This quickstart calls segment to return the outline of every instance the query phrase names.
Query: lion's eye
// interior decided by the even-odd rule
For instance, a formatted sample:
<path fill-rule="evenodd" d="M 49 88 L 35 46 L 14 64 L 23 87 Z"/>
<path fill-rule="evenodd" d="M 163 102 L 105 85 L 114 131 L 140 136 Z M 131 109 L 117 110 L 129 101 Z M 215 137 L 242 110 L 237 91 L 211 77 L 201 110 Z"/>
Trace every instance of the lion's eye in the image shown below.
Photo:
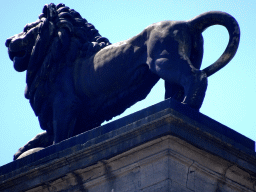
<path fill-rule="evenodd" d="M 29 26 L 27 24 L 24 28 L 23 32 L 27 32 L 29 30 Z"/>

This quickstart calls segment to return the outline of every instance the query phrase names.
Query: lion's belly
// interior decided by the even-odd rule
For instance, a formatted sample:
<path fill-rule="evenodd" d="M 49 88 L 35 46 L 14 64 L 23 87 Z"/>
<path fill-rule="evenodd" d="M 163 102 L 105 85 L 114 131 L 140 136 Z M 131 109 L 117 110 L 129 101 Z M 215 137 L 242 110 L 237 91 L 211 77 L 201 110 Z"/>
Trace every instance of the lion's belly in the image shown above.
<path fill-rule="evenodd" d="M 146 63 L 146 57 L 145 50 L 126 44 L 120 46 L 109 46 L 107 50 L 105 48 L 92 57 L 86 60 L 78 60 L 75 65 L 74 72 L 75 91 L 81 99 L 85 101 L 85 105 L 81 106 L 83 108 L 85 116 L 83 122 L 86 122 L 88 118 L 89 120 L 96 119 L 91 123 L 94 125 L 100 125 L 104 120 L 109 120 L 113 117 L 122 113 L 126 109 L 147 96 L 151 89 L 159 79 L 159 77 L 151 71 Z"/>
<path fill-rule="evenodd" d="M 134 54 L 137 50 L 131 45 L 125 44 L 121 46 L 110 46 L 100 51 L 94 56 L 89 59 L 85 60 L 81 60 L 77 62 L 75 70 L 75 80 L 76 88 L 80 93 L 85 94 L 91 98 L 96 98 L 102 95 L 106 96 L 114 93 L 119 92 L 129 87 L 132 83 L 132 78 L 136 72 L 140 65 L 142 65 L 142 55 Z"/>

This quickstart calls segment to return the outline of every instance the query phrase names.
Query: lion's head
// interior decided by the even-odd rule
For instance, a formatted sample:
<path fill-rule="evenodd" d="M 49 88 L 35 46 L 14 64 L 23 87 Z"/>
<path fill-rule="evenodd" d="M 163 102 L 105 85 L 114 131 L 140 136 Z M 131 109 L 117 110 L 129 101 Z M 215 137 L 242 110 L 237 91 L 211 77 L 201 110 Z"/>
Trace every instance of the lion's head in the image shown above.
<path fill-rule="evenodd" d="M 25 26 L 23 32 L 7 39 L 6 44 L 8 48 L 9 57 L 13 61 L 15 70 L 21 72 L 27 70 L 27 83 L 29 88 L 36 74 L 46 68 L 56 68 L 56 66 L 51 67 L 48 65 L 56 65 L 56 62 L 60 63 L 60 59 L 64 63 L 73 62 L 78 57 L 90 56 L 104 47 L 110 44 L 107 38 L 101 36 L 92 24 L 88 23 L 86 19 L 82 18 L 79 13 L 63 4 L 58 4 L 56 7 L 54 4 L 44 5 L 43 11 L 38 20 Z M 67 51 L 72 48 L 72 53 Z M 45 61 L 46 56 L 48 61 Z"/>
<path fill-rule="evenodd" d="M 47 84 L 55 79 L 57 73 L 66 65 L 72 65 L 77 58 L 88 57 L 92 55 L 101 49 L 110 44 L 109 40 L 106 38 L 101 36 L 92 24 L 88 23 L 86 19 L 82 18 L 79 13 L 63 4 L 53 5 L 55 4 L 44 5 L 43 11 L 38 20 L 25 26 L 23 32 L 7 39 L 6 44 L 8 48 L 9 57 L 13 61 L 15 70 L 21 72 L 27 70 L 27 75 L 26 80 L 27 86 L 25 92 L 26 99 L 30 99 L 31 105 L 37 116 L 42 105 L 37 100 L 42 100 L 47 93 Z M 40 92 L 39 96 L 35 96 L 36 92 Z M 34 101 L 36 98 L 37 102 Z"/>
<path fill-rule="evenodd" d="M 107 38 L 101 36 L 92 24 L 88 23 L 86 19 L 82 18 L 79 13 L 63 4 L 53 5 L 55 4 L 44 5 L 43 11 L 38 20 L 25 26 L 23 32 L 7 39 L 6 44 L 8 48 L 9 57 L 13 61 L 15 70 L 21 72 L 27 70 L 25 96 L 30 102 L 31 106 L 39 120 L 41 128 L 50 131 L 51 133 L 52 129 L 48 124 L 50 120 L 51 106 L 52 104 L 46 99 L 50 93 L 50 86 L 57 76 L 57 75 L 63 67 L 73 65 L 76 59 L 89 57 L 111 43 Z"/>

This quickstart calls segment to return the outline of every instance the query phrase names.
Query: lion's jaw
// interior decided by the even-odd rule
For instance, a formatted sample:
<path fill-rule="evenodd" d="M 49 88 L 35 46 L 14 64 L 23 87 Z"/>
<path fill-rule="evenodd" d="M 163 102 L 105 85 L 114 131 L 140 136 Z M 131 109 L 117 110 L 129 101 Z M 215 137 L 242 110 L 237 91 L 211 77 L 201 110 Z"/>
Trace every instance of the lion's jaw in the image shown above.
<path fill-rule="evenodd" d="M 15 71 L 22 72 L 26 70 L 28 66 L 29 61 L 31 54 L 31 53 L 35 39 L 35 30 L 30 30 L 28 33 L 24 32 L 18 34 L 7 39 L 5 44 L 8 49 L 9 58 L 13 61 Z"/>

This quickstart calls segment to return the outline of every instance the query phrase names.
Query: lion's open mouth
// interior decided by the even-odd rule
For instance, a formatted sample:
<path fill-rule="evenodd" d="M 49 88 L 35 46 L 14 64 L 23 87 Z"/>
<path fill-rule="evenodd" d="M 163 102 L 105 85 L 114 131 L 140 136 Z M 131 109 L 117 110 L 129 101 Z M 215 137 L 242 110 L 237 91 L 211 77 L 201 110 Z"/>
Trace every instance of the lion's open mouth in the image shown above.
<path fill-rule="evenodd" d="M 14 67 L 16 71 L 21 72 L 25 71 L 26 70 L 28 65 L 29 59 L 30 58 L 29 55 L 26 50 L 16 51 L 18 52 L 10 51 L 10 50 L 8 51 L 10 59 L 13 61 Z"/>
<path fill-rule="evenodd" d="M 9 51 L 9 56 L 12 61 L 14 60 L 14 57 L 24 57 L 26 55 L 26 51 L 24 50 L 16 52 Z"/>

